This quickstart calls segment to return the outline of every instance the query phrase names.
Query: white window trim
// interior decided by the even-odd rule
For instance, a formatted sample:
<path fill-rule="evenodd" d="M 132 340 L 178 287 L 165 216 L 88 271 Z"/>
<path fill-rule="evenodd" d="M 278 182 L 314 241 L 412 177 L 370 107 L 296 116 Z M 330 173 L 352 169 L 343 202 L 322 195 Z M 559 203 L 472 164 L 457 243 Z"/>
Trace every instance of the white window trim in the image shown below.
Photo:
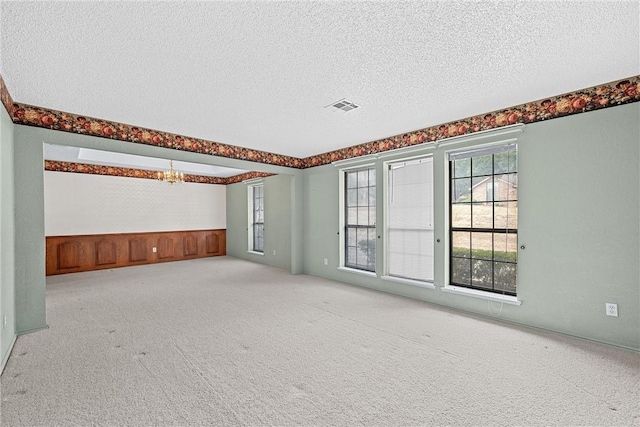
<path fill-rule="evenodd" d="M 451 285 L 446 285 L 441 288 L 442 292 L 467 296 L 492 301 L 513 305 L 520 306 L 522 302 L 518 300 L 516 296 L 504 295 L 492 292 L 481 291 L 481 290 Z"/>
<path fill-rule="evenodd" d="M 458 286 L 450 285 L 450 224 L 450 183 L 451 179 L 449 169 L 449 154 L 459 152 L 475 150 L 496 146 L 500 146 L 514 143 L 520 145 L 522 141 L 518 141 L 517 135 L 524 132 L 525 124 L 517 124 L 502 128 L 480 132 L 472 135 L 455 137 L 440 141 L 436 141 L 436 145 L 445 149 L 443 157 L 444 177 L 444 204 L 445 212 L 443 224 L 445 233 L 443 241 L 444 257 L 444 286 L 440 287 L 444 292 L 463 295 L 520 306 L 521 302 L 514 296 L 506 295 Z M 479 141 L 475 144 L 467 144 L 474 141 Z"/>
<path fill-rule="evenodd" d="M 339 227 L 338 231 L 339 239 L 339 265 L 338 270 L 351 272 L 366 273 L 365 275 L 373 277 L 377 277 L 377 273 L 368 271 L 351 268 L 345 266 L 345 240 L 346 236 L 345 229 L 345 180 L 346 172 L 354 170 L 373 167 L 375 168 L 376 164 L 375 162 L 368 162 L 339 169 L 339 198 L 338 209 Z"/>
<path fill-rule="evenodd" d="M 247 252 L 253 254 L 264 256 L 263 252 L 254 251 L 253 248 L 253 188 L 256 187 L 262 186 L 264 191 L 264 180 L 249 180 L 244 182 L 247 184 L 248 211 L 247 224 Z M 263 195 L 264 198 L 264 192 Z"/>

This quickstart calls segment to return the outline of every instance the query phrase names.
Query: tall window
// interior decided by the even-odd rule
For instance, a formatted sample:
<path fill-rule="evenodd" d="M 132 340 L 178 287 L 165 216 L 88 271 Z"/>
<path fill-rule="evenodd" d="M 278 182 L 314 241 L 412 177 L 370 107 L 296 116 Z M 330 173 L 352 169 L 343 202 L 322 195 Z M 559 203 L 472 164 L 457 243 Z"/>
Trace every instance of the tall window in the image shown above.
<path fill-rule="evenodd" d="M 376 255 L 376 177 L 375 168 L 372 167 L 345 171 L 345 267 L 353 268 L 370 271 L 375 271 Z"/>
<path fill-rule="evenodd" d="M 517 221 L 518 199 L 517 158 L 517 144 L 502 146 L 450 154 L 450 222 L 451 226 L 450 265 L 450 280 L 452 285 L 457 285 L 510 295 L 516 295 L 517 258 Z"/>
<path fill-rule="evenodd" d="M 433 177 L 433 159 L 429 157 L 410 161 L 396 162 L 388 165 L 388 218 L 387 264 L 388 275 L 424 281 L 434 281 L 434 240 Z"/>
<path fill-rule="evenodd" d="M 251 251 L 264 253 L 264 188 L 262 184 L 249 186 L 250 202 L 249 246 Z"/>

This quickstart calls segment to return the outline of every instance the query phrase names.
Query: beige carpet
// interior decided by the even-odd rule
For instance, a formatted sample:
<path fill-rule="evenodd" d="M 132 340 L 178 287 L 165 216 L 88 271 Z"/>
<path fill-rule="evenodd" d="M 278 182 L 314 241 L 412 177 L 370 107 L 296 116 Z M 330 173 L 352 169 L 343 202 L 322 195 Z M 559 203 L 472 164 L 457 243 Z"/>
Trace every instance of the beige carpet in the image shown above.
<path fill-rule="evenodd" d="M 635 353 L 459 313 L 436 306 L 308 276 L 291 276 L 287 271 L 226 257 L 51 277 L 47 279 L 48 330 L 19 337 L 1 380 L 2 426 L 67 425 L 153 426 L 174 425 L 545 425 L 640 425 L 640 356 Z"/>

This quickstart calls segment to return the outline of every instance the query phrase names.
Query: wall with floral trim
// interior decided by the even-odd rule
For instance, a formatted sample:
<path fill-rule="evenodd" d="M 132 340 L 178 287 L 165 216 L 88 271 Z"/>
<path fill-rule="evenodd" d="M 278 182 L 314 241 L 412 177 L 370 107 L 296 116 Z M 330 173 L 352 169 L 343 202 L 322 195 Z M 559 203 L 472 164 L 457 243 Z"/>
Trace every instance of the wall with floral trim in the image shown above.
<path fill-rule="evenodd" d="M 378 177 L 376 197 L 377 249 L 376 278 L 339 270 L 341 249 L 339 168 L 331 164 L 304 170 L 304 267 L 305 273 L 455 308 L 500 319 L 640 351 L 640 289 L 638 285 L 640 264 L 640 217 L 638 207 L 640 203 L 640 103 L 635 103 L 528 124 L 518 137 L 518 242 L 527 248 L 518 253 L 518 298 L 523 305 L 515 306 L 444 292 L 438 288 L 446 285 L 448 254 L 444 246 L 449 237 L 446 221 L 446 206 L 447 145 L 425 146 L 425 152 L 411 151 L 410 157 L 422 154 L 434 154 L 435 237 L 441 240 L 435 244 L 435 290 L 381 279 L 386 273 L 383 260 L 385 252 L 384 205 L 385 160 L 403 160 L 402 153 L 389 153 L 390 157 L 367 159 L 366 164 L 375 164 Z M 616 302 L 621 316 L 614 318 L 605 316 L 605 302 Z M 455 149 L 470 149 L 479 141 L 457 141 Z M 229 206 L 236 201 L 228 199 Z"/>
<path fill-rule="evenodd" d="M 0 98 L 15 123 L 118 140 L 210 155 L 251 161 L 300 169 L 318 166 L 345 159 L 426 143 L 455 136 L 464 135 L 517 123 L 528 124 L 640 101 L 639 75 L 553 97 L 453 121 L 392 137 L 365 143 L 301 159 L 289 156 L 241 147 L 144 128 L 16 102 L 12 99 L 0 75 Z"/>
<path fill-rule="evenodd" d="M 140 169 L 110 166 L 98 165 L 82 163 L 45 160 L 44 167 L 46 171 L 75 173 L 114 176 L 157 180 L 157 171 L 144 170 Z M 214 184 L 225 185 L 261 177 L 270 176 L 274 174 L 259 172 L 249 172 L 226 178 L 198 175 L 184 174 L 185 182 L 208 184 Z"/>

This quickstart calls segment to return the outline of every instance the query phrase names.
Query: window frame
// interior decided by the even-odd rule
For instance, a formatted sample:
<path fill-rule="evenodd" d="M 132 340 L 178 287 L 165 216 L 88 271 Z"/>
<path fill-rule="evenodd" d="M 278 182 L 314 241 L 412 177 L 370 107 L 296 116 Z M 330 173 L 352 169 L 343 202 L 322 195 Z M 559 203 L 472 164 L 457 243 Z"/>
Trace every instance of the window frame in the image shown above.
<path fill-rule="evenodd" d="M 377 224 L 377 220 L 371 225 L 355 225 L 356 228 L 366 228 L 368 240 L 371 241 L 369 234 L 372 230 L 373 236 L 373 249 L 374 259 L 372 267 L 360 265 L 356 263 L 350 263 L 348 257 L 348 228 L 355 226 L 348 223 L 348 174 L 364 170 L 374 171 L 375 175 L 374 184 L 374 188 L 376 204 L 372 206 L 368 201 L 366 207 L 369 209 L 373 208 L 377 218 L 377 209 L 378 171 L 375 163 L 364 163 L 349 167 L 341 168 L 339 176 L 339 195 L 340 199 L 339 206 L 339 231 L 340 239 L 339 246 L 340 261 L 338 269 L 374 277 L 377 277 L 377 253 L 378 247 Z M 366 188 L 371 188 L 371 185 L 367 185 Z"/>
<path fill-rule="evenodd" d="M 446 249 L 447 271 L 446 284 L 443 290 L 456 290 L 462 288 L 460 293 L 475 294 L 487 294 L 513 299 L 517 298 L 518 241 L 518 225 L 514 228 L 508 228 L 508 221 L 505 228 L 499 228 L 495 226 L 496 179 L 505 174 L 519 174 L 519 156 L 516 154 L 516 162 L 515 171 L 500 172 L 496 173 L 495 166 L 495 155 L 507 151 L 519 152 L 517 141 L 513 139 L 489 144 L 450 150 L 445 154 L 447 176 L 446 180 L 446 204 L 448 211 L 448 222 L 447 226 L 448 244 Z M 473 258 L 469 255 L 469 283 L 458 283 L 453 281 L 454 258 L 461 259 L 453 256 L 454 248 L 454 232 L 468 232 L 471 240 L 471 233 L 492 233 L 491 261 L 491 277 L 491 289 L 484 286 L 475 286 L 472 281 Z M 471 185 L 469 202 L 456 203 L 453 199 L 455 179 L 460 177 L 454 177 L 453 164 L 455 160 L 450 157 L 459 154 L 469 155 L 468 158 L 487 156 L 490 151 L 492 156 L 491 167 L 491 174 L 479 175 L 474 175 L 471 160 L 469 176 L 462 179 L 469 179 Z M 496 289 L 495 262 L 502 262 L 502 260 L 496 261 L 495 254 L 494 238 L 495 234 L 516 235 L 516 241 L 514 250 L 516 258 L 515 262 L 506 262 L 515 265 L 515 291 L 511 292 L 504 289 Z M 474 227 L 472 212 L 474 203 L 481 203 L 473 201 L 473 179 L 481 177 L 490 178 L 493 191 L 491 203 L 492 207 L 492 227 Z M 468 227 L 453 227 L 453 208 L 455 204 L 467 204 L 471 207 L 470 223 Z M 506 203 L 518 203 L 519 195 L 513 200 L 505 200 Z M 470 241 L 470 250 L 473 251 L 472 241 Z M 489 192 L 485 189 L 485 195 Z"/>
<path fill-rule="evenodd" d="M 401 157 L 383 162 L 384 180 L 384 212 L 383 216 L 384 234 L 384 275 L 381 279 L 407 284 L 431 288 L 435 288 L 436 253 L 438 249 L 436 245 L 437 224 L 435 219 L 436 215 L 436 173 L 435 169 L 436 161 L 433 150 L 428 150 L 430 151 L 408 157 Z M 432 195 L 432 207 L 433 211 L 431 212 L 433 225 L 433 263 L 432 267 L 433 275 L 433 280 L 427 280 L 399 275 L 391 273 L 391 264 L 390 255 L 391 245 L 390 228 L 391 212 L 390 199 L 392 190 L 390 180 L 392 165 L 402 163 L 412 163 L 426 159 L 431 159 L 432 177 L 431 181 L 432 187 L 431 191 Z"/>
<path fill-rule="evenodd" d="M 264 182 L 257 182 L 248 185 L 248 226 L 247 230 L 248 246 L 248 252 L 260 255 L 264 255 Z M 256 202 L 256 188 L 262 188 L 262 194 L 260 198 L 262 201 L 261 207 L 262 217 L 262 222 L 256 222 L 255 218 L 256 214 L 255 204 Z M 256 247 L 256 243 L 255 228 L 257 224 L 262 224 L 262 249 Z"/>

